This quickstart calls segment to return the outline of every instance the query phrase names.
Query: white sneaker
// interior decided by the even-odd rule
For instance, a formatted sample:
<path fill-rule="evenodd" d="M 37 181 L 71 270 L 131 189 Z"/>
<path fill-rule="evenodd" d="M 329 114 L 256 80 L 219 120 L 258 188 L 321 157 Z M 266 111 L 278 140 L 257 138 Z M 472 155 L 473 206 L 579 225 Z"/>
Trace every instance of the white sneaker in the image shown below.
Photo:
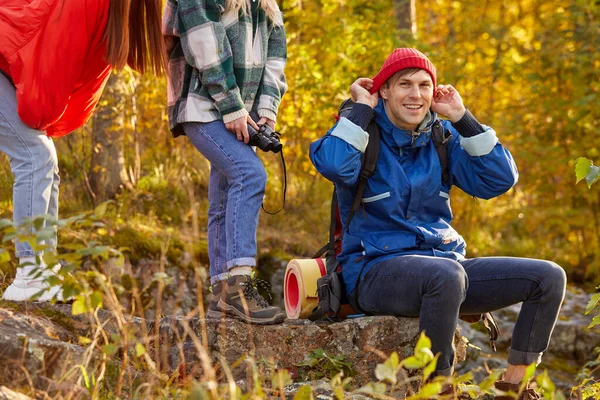
<path fill-rule="evenodd" d="M 2 299 L 10 301 L 30 301 L 32 297 L 41 291 L 47 289 L 43 294 L 32 301 L 41 302 L 49 301 L 56 296 L 57 301 L 63 301 L 62 292 L 62 288 L 58 286 L 54 286 L 50 287 L 46 281 L 51 276 L 55 276 L 60 269 L 60 263 L 52 268 L 48 268 L 42 260 L 40 267 L 33 265 L 28 265 L 17 268 L 16 276 L 13 282 L 5 291 L 2 296 Z M 40 276 L 40 268 L 42 270 Z"/>

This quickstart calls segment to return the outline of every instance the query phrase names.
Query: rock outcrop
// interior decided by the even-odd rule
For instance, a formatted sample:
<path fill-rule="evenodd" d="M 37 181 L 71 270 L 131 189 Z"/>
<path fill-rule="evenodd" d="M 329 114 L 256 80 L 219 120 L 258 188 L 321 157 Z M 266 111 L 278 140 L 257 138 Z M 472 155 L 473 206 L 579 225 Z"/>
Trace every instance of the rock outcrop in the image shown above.
<path fill-rule="evenodd" d="M 357 386 L 375 379 L 373 372 L 377 364 L 383 361 L 384 357 L 395 351 L 403 358 L 412 354 L 418 335 L 418 319 L 388 317 L 364 317 L 331 324 L 317 324 L 306 321 L 290 321 L 274 326 L 250 326 L 233 319 L 207 320 L 172 316 L 159 321 L 159 341 L 151 340 L 147 350 L 160 359 L 161 370 L 170 375 L 176 370 L 186 377 L 198 377 L 203 375 L 206 366 L 223 371 L 223 366 L 230 367 L 235 380 L 244 380 L 248 384 L 249 363 L 239 362 L 246 357 L 251 357 L 255 363 L 288 369 L 298 379 L 299 365 L 312 350 L 322 349 L 330 355 L 341 356 L 358 372 L 352 382 Z M 79 346 L 80 336 L 94 337 L 85 316 L 71 316 L 69 305 L 30 304 L 31 305 L 12 305 L 14 309 L 0 308 L 0 384 L 14 390 L 24 389 L 28 393 L 44 392 L 53 398 L 59 394 L 71 394 L 72 398 L 84 398 L 87 391 L 79 366 L 84 366 L 88 377 L 97 374 L 100 368 L 102 355 L 98 347 Z M 133 317 L 127 326 L 133 337 L 142 338 L 144 326 L 150 338 L 155 337 L 155 324 Z M 104 326 L 107 337 L 118 332 L 113 318 L 107 312 L 98 312 L 98 319 Z M 122 366 L 117 353 L 102 367 L 109 371 L 118 371 Z M 464 347 L 457 332 L 456 339 L 458 359 L 464 358 Z M 127 373 L 132 376 L 138 374 L 132 362 Z M 221 374 L 216 378 L 223 381 L 227 378 Z M 206 354 L 203 365 L 201 354 Z M 3 303 L 4 307 L 11 303 Z"/>
<path fill-rule="evenodd" d="M 160 325 L 162 350 L 169 349 L 163 357 L 171 370 L 180 369 L 183 364 L 186 370 L 193 373 L 193 366 L 202 365 L 194 342 L 201 343 L 204 329 L 212 361 L 225 360 L 230 366 L 244 356 L 250 356 L 255 360 L 263 360 L 268 361 L 277 368 L 284 368 L 296 373 L 298 364 L 304 361 L 308 353 L 316 349 L 323 349 L 327 354 L 343 356 L 358 373 L 354 378 L 355 384 L 361 385 L 376 379 L 373 373 L 377 364 L 383 362 L 382 355 L 388 355 L 395 351 L 402 358 L 412 355 L 419 334 L 417 318 L 399 318 L 387 316 L 365 317 L 330 324 L 316 324 L 305 320 L 287 321 L 280 325 L 268 326 L 249 326 L 236 320 L 226 319 L 221 321 L 215 320 L 186 319 L 181 317 L 171 317 L 162 319 Z M 455 337 L 456 360 L 464 360 L 465 347 L 457 330 Z M 244 368 L 232 370 L 236 379 L 246 377 L 246 372 Z"/>

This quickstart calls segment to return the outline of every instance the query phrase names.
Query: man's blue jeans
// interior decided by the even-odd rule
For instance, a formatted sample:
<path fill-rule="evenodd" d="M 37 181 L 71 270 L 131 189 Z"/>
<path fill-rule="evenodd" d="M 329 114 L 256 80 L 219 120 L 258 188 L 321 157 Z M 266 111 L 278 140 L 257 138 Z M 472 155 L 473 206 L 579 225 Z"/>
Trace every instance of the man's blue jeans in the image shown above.
<path fill-rule="evenodd" d="M 57 155 L 52 139 L 46 136 L 45 132 L 33 129 L 24 124 L 19 117 L 17 110 L 16 90 L 4 75 L 0 74 L 0 150 L 8 156 L 12 172 L 14 176 L 13 193 L 13 220 L 16 226 L 22 224 L 25 220 L 42 215 L 49 215 L 57 219 L 58 211 L 59 182 Z M 16 253 L 17 258 L 34 256 L 35 253 L 29 243 L 16 241 Z M 51 238 L 47 244 L 47 248 L 56 248 L 56 238 Z M 33 225 L 29 228 L 33 232 Z"/>
<path fill-rule="evenodd" d="M 496 310 L 522 302 L 522 307 L 514 328 L 508 362 L 514 365 L 526 365 L 540 362 L 542 354 L 547 348 L 565 292 L 566 276 L 562 268 L 553 262 L 525 258 L 495 257 L 468 259 L 457 262 L 451 259 L 425 256 L 407 255 L 385 260 L 374 265 L 361 279 L 357 289 L 360 308 L 370 314 L 385 314 L 420 318 L 420 328 L 431 339 L 433 353 L 441 352 L 436 369 L 436 375 L 451 375 L 454 355 L 452 343 L 459 315 L 475 315 Z M 354 292 L 349 295 L 351 304 L 355 304 L 356 297 Z"/>
<path fill-rule="evenodd" d="M 184 123 L 183 128 L 191 143 L 210 161 L 211 167 L 209 187 L 208 234 L 208 249 L 210 264 L 211 284 L 226 279 L 228 270 L 236 266 L 256 266 L 256 234 L 260 209 L 265 193 L 267 176 L 263 165 L 253 148 L 242 142 L 237 140 L 236 136 L 226 129 L 222 120 L 206 123 Z"/>

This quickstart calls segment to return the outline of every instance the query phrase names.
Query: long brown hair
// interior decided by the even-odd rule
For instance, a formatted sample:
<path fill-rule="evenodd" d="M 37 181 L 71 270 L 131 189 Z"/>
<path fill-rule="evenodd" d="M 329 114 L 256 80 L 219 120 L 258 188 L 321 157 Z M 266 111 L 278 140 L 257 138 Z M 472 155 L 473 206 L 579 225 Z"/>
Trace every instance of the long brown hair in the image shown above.
<path fill-rule="evenodd" d="M 161 18 L 162 0 L 110 0 L 108 20 L 105 32 L 106 48 L 105 60 L 116 69 L 120 69 L 127 65 L 141 73 L 151 70 L 155 75 L 162 75 L 166 69 L 166 52 L 161 30 Z"/>

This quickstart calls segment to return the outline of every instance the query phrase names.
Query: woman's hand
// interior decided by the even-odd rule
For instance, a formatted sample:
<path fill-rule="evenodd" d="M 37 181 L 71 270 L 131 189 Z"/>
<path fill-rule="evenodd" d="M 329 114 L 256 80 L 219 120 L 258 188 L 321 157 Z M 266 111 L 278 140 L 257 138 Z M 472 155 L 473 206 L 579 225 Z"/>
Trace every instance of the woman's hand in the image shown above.
<path fill-rule="evenodd" d="M 372 79 L 368 78 L 359 78 L 351 85 L 350 90 L 351 95 L 352 99 L 355 103 L 360 103 L 365 104 L 373 108 L 378 105 L 378 92 L 370 94 L 369 90 L 373 87 L 373 83 Z"/>
<path fill-rule="evenodd" d="M 259 128 L 249 115 L 246 115 L 225 124 L 226 129 L 235 134 L 238 140 L 242 141 L 247 144 L 249 140 L 248 128 L 247 125 L 250 124 L 254 129 L 258 130 Z"/>
<path fill-rule="evenodd" d="M 274 132 L 275 128 L 275 121 L 272 120 L 266 117 L 261 117 L 257 123 L 258 126 L 261 126 L 265 124 L 269 126 Z"/>
<path fill-rule="evenodd" d="M 445 116 L 452 122 L 457 122 L 465 115 L 466 110 L 461 97 L 457 90 L 452 85 L 438 85 L 434 94 L 431 105 L 431 110 L 437 113 Z"/>

